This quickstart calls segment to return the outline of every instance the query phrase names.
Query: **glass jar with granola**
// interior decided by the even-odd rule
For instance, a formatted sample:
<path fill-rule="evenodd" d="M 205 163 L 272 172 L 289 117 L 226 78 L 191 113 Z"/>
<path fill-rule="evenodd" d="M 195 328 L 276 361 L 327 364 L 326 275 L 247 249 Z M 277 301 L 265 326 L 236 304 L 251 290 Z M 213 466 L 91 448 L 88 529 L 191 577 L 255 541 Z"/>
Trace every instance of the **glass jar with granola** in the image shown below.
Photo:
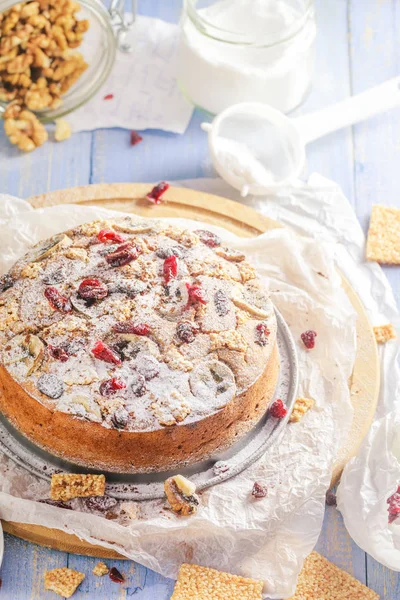
<path fill-rule="evenodd" d="M 109 11 L 100 0 L 32 0 L 17 3 L 13 0 L 0 0 L 0 113 L 5 113 L 8 106 L 9 115 L 14 117 L 24 111 L 30 111 L 42 122 L 51 122 L 67 114 L 82 105 L 95 94 L 107 78 L 114 63 L 118 41 L 121 51 L 127 50 L 123 43 L 123 35 L 133 21 L 125 19 L 122 0 L 112 0 Z M 135 11 L 135 2 L 133 2 L 133 16 Z"/>

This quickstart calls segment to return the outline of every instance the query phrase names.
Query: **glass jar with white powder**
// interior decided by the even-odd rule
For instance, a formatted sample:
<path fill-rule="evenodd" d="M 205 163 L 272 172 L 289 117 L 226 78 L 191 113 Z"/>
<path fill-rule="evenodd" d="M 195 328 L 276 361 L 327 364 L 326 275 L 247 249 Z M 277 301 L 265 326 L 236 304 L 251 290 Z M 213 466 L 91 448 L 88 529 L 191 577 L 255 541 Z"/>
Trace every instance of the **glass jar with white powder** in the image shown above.
<path fill-rule="evenodd" d="M 179 56 L 179 81 L 184 93 L 194 105 L 215 115 L 232 104 L 242 102 L 263 102 L 286 113 L 297 107 L 309 92 L 313 72 L 316 26 L 313 0 L 184 0 L 184 9 L 181 22 L 181 40 Z"/>

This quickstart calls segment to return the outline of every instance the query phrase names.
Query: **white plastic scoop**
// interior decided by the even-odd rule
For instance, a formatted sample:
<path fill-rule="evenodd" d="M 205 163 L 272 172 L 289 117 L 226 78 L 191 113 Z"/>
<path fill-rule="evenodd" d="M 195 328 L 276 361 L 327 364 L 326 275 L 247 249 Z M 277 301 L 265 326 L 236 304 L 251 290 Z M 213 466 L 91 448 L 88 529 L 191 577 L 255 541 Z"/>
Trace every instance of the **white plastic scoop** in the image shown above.
<path fill-rule="evenodd" d="M 306 155 L 305 150 L 307 144 L 334 131 L 353 124 L 400 105 L 400 76 L 332 106 L 309 115 L 295 118 L 289 118 L 279 111 L 267 105 L 259 103 L 246 103 L 233 105 L 218 115 L 212 123 L 203 123 L 202 128 L 209 133 L 209 146 L 214 166 L 221 177 L 245 196 L 249 194 L 262 195 L 299 177 L 304 167 Z"/>

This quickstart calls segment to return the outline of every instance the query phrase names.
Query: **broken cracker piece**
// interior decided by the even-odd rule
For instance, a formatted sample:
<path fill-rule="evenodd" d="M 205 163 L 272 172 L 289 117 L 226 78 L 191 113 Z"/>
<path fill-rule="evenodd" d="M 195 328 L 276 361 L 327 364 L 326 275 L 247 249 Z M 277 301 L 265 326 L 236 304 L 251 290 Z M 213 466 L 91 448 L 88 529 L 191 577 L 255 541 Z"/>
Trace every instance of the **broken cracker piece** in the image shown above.
<path fill-rule="evenodd" d="M 373 328 L 376 340 L 378 344 L 383 344 L 390 340 L 397 338 L 396 332 L 392 324 L 385 324 L 387 325 L 377 326 Z"/>
<path fill-rule="evenodd" d="M 65 598 L 70 598 L 74 593 L 80 584 L 85 579 L 85 574 L 79 572 L 64 566 L 63 568 L 58 568 L 45 572 L 44 579 L 45 589 L 56 593 Z"/>
<path fill-rule="evenodd" d="M 312 408 L 314 404 L 314 400 L 307 398 L 297 398 L 294 406 L 293 410 L 289 419 L 290 422 L 299 422 L 308 411 Z"/>
<path fill-rule="evenodd" d="M 298 583 L 295 594 L 290 600 L 379 600 L 379 595 L 320 555 L 313 551 L 307 558 L 304 563 L 303 568 L 299 576 Z"/>
<path fill-rule="evenodd" d="M 366 255 L 368 260 L 377 262 L 383 264 L 400 264 L 400 209 L 374 205 L 372 209 L 369 229 L 368 233 Z"/>
<path fill-rule="evenodd" d="M 79 497 L 100 496 L 104 496 L 105 490 L 105 475 L 79 474 L 57 474 L 52 476 L 51 485 L 50 496 L 52 500 L 59 500 L 66 501 L 73 498 Z"/>
<path fill-rule="evenodd" d="M 263 582 L 235 575 L 196 565 L 182 564 L 179 573 L 178 577 L 171 600 L 262 600 L 262 594 Z"/>
<path fill-rule="evenodd" d="M 91 572 L 95 575 L 99 577 L 101 577 L 109 573 L 109 569 L 105 563 L 100 561 L 96 565 Z"/>

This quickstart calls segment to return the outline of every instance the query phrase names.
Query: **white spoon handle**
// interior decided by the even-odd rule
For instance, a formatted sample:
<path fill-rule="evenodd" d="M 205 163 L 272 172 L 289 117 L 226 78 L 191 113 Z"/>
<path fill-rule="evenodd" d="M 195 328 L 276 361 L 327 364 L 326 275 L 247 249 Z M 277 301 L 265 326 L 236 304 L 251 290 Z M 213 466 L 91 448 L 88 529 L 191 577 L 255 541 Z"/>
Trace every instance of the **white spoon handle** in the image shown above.
<path fill-rule="evenodd" d="M 311 114 L 295 118 L 292 120 L 299 132 L 303 143 L 306 144 L 310 142 L 342 128 L 367 119 L 379 113 L 384 112 L 396 106 L 400 105 L 400 77 L 396 77 L 384 83 L 329 107 Z"/>

